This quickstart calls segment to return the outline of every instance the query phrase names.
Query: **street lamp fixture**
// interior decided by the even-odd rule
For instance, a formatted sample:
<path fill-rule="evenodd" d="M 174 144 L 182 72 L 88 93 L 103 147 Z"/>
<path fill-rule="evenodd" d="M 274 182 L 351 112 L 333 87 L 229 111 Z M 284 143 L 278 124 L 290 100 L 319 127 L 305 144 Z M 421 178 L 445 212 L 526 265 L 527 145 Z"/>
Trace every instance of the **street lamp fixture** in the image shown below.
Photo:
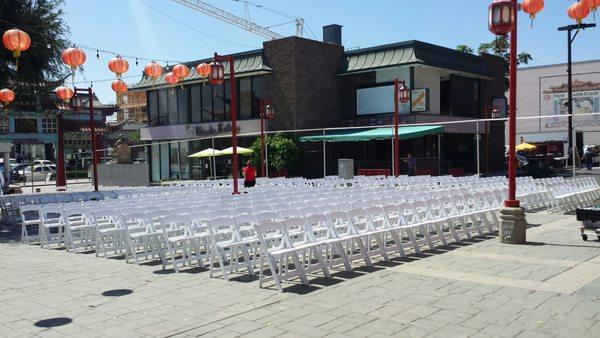
<path fill-rule="evenodd" d="M 488 10 L 489 10 L 488 17 L 489 15 L 488 26 L 489 30 L 496 35 L 504 36 L 511 32 L 516 25 L 516 18 L 517 6 L 516 1 L 508 0 L 495 0 L 491 5 L 490 3 Z"/>
<path fill-rule="evenodd" d="M 224 83 L 224 68 L 222 64 L 220 62 L 214 61 L 209 64 L 210 68 L 210 71 L 208 79 L 209 84 L 214 85 L 220 85 Z"/>

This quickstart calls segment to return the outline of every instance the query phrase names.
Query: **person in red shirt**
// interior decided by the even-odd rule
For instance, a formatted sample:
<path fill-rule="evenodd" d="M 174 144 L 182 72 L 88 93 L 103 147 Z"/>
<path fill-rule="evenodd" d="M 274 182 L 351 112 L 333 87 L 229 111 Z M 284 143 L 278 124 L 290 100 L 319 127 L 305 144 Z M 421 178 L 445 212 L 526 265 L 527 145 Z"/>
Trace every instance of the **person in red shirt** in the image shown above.
<path fill-rule="evenodd" d="M 248 188 L 249 187 L 254 187 L 256 183 L 256 169 L 253 165 L 252 167 L 252 163 L 249 159 L 249 161 L 247 161 L 246 165 L 242 170 L 242 174 L 244 178 L 244 187 Z"/>

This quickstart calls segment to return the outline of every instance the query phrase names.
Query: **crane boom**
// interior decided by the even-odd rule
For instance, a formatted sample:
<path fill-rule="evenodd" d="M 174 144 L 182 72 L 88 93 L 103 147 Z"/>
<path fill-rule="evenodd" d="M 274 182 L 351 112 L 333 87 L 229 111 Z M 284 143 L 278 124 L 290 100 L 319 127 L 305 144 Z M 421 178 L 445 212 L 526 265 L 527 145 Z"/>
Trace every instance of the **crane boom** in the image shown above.
<path fill-rule="evenodd" d="M 266 28 L 249 21 L 223 10 L 213 6 L 203 1 L 197 0 L 171 0 L 173 1 L 198 11 L 234 25 L 253 33 L 269 39 L 278 39 L 283 38 L 283 36 Z"/>

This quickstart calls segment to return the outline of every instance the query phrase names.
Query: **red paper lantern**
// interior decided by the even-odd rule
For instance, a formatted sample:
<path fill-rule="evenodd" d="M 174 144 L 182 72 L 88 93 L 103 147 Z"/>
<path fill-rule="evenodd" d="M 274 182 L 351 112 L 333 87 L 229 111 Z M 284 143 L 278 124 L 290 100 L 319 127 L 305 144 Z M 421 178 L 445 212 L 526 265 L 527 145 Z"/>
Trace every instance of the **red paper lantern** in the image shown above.
<path fill-rule="evenodd" d="M 521 7 L 523 11 L 524 12 L 529 14 L 531 19 L 535 18 L 536 14 L 540 12 L 544 7 L 544 0 L 523 0 Z"/>
<path fill-rule="evenodd" d="M 172 73 L 176 76 L 181 80 L 186 78 L 188 75 L 190 71 L 188 67 L 182 64 L 178 64 L 173 67 Z"/>
<path fill-rule="evenodd" d="M 111 87 L 117 94 L 118 95 L 125 93 L 127 90 L 127 84 L 123 81 L 121 79 L 117 79 L 112 82 Z"/>
<path fill-rule="evenodd" d="M 511 32 L 514 27 L 516 19 L 516 8 L 514 4 L 511 0 L 496 0 L 489 6 L 488 21 L 488 27 L 490 31 L 496 35 L 506 35 Z"/>
<path fill-rule="evenodd" d="M 15 59 L 16 65 L 17 70 L 18 68 L 18 60 L 21 52 L 26 50 L 30 47 L 31 43 L 31 39 L 27 33 L 21 30 L 17 29 L 10 29 L 4 33 L 2 38 L 3 44 L 5 48 L 13 52 L 13 56 Z"/>
<path fill-rule="evenodd" d="M 589 7 L 594 14 L 594 20 L 595 18 L 595 14 L 597 10 L 598 7 L 600 7 L 600 0 L 582 0 L 581 2 L 588 7 Z"/>
<path fill-rule="evenodd" d="M 177 84 L 179 82 L 179 78 L 172 72 L 170 72 L 166 74 L 165 79 L 166 82 L 171 85 Z"/>
<path fill-rule="evenodd" d="M 212 62 L 209 64 L 210 70 L 209 76 L 208 80 L 211 85 L 220 85 L 224 83 L 224 68 L 222 64 L 218 62 Z"/>
<path fill-rule="evenodd" d="M 201 78 L 206 78 L 209 76 L 211 67 L 206 63 L 201 63 L 196 67 L 196 71 Z"/>
<path fill-rule="evenodd" d="M 55 93 L 57 97 L 61 100 L 66 103 L 70 101 L 74 94 L 73 90 L 71 88 L 64 86 L 60 86 L 55 89 Z"/>
<path fill-rule="evenodd" d="M 0 104 L 1 102 L 3 106 L 6 106 L 12 102 L 15 98 L 15 94 L 12 90 L 5 88 L 0 90 Z"/>
<path fill-rule="evenodd" d="M 144 72 L 146 76 L 150 77 L 155 81 L 158 77 L 162 75 L 162 67 L 158 64 L 153 61 L 147 64 L 144 69 Z"/>
<path fill-rule="evenodd" d="M 579 24 L 581 24 L 583 20 L 584 19 L 589 15 L 590 11 L 590 7 L 581 2 L 576 2 L 569 7 L 567 11 L 568 16 L 573 19 Z"/>
<path fill-rule="evenodd" d="M 128 71 L 129 66 L 128 61 L 117 55 L 116 57 L 110 60 L 108 64 L 108 68 L 119 77 L 124 73 Z"/>
<path fill-rule="evenodd" d="M 71 67 L 73 73 L 77 67 L 84 64 L 86 60 L 86 54 L 80 49 L 76 47 L 72 47 L 67 49 L 63 52 L 61 56 L 63 63 Z"/>

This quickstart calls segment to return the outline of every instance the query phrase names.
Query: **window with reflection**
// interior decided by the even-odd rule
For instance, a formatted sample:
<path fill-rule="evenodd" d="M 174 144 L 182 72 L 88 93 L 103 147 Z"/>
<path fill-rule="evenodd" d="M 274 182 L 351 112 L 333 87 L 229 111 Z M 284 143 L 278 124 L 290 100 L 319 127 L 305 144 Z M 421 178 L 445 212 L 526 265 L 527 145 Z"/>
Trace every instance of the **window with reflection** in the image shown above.
<path fill-rule="evenodd" d="M 168 89 L 165 88 L 158 91 L 158 107 L 159 119 L 157 124 L 161 125 L 168 124 Z"/>
<path fill-rule="evenodd" d="M 264 77 L 256 77 L 252 79 L 252 118 L 258 118 L 260 113 L 260 99 L 264 97 Z"/>
<path fill-rule="evenodd" d="M 189 86 L 182 87 L 184 88 L 179 87 L 177 91 L 177 103 L 178 119 L 178 123 L 182 124 L 190 122 L 188 104 L 189 94 Z"/>
<path fill-rule="evenodd" d="M 212 95 L 211 86 L 209 85 L 204 85 L 201 87 L 202 91 L 202 96 L 201 94 L 202 102 L 202 122 L 209 122 L 213 121 L 213 117 L 212 112 L 213 112 L 212 101 Z"/>
<path fill-rule="evenodd" d="M 173 88 L 169 88 L 167 91 L 168 95 L 168 124 L 176 124 L 178 123 L 177 98 L 177 89 Z"/>
<path fill-rule="evenodd" d="M 191 86 L 190 90 L 191 94 L 191 123 L 200 123 L 202 120 L 202 107 L 201 94 L 202 96 L 201 86 L 195 85 L 196 86 Z"/>
<path fill-rule="evenodd" d="M 156 125 L 159 123 L 158 114 L 158 96 L 157 91 L 153 90 L 155 91 L 148 91 L 148 98 L 147 102 L 148 106 L 148 114 L 149 112 L 148 121 L 149 125 L 154 126 L 152 125 Z"/>
<path fill-rule="evenodd" d="M 239 109 L 238 116 L 242 119 L 248 119 L 252 118 L 252 82 L 251 78 L 241 78 L 239 81 Z"/>
<path fill-rule="evenodd" d="M 224 89 L 222 85 L 218 85 L 220 86 L 213 86 L 213 112 L 214 120 L 217 121 L 224 121 L 225 119 L 224 102 Z"/>

